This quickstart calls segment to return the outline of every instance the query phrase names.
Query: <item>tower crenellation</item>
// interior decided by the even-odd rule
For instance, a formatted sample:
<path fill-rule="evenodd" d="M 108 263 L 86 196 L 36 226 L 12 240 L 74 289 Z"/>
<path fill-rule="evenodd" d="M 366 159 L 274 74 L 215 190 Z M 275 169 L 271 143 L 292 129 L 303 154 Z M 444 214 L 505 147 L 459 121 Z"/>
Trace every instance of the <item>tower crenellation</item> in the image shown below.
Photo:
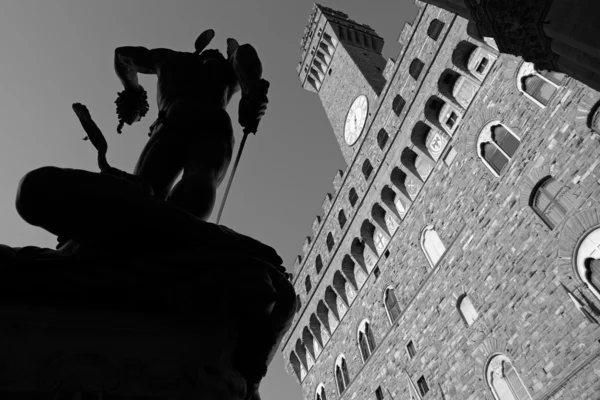
<path fill-rule="evenodd" d="M 419 8 L 413 23 L 405 25 L 400 35 L 401 51 L 395 59 L 384 62 L 379 48 L 357 58 L 360 47 L 346 42 L 335 24 L 353 26 L 375 35 L 373 29 L 351 20 L 346 14 L 315 5 L 303 42 L 303 57 L 299 71 L 303 87 L 318 94 L 348 166 L 334 177 L 334 192 L 325 196 L 322 215 L 313 220 L 311 240 L 306 240 L 293 277 L 300 304 L 291 329 L 281 345 L 288 372 L 299 380 L 306 399 L 469 398 L 522 399 L 577 399 L 593 396 L 600 377 L 600 325 L 600 245 L 600 173 L 596 169 L 600 152 L 600 93 L 564 74 L 539 70 L 519 57 L 500 53 L 492 37 L 483 37 L 466 18 L 418 1 Z M 313 61 L 310 51 L 327 32 L 337 42 L 320 85 L 309 84 L 302 68 Z M 378 70 L 382 85 L 377 89 L 367 64 Z"/>

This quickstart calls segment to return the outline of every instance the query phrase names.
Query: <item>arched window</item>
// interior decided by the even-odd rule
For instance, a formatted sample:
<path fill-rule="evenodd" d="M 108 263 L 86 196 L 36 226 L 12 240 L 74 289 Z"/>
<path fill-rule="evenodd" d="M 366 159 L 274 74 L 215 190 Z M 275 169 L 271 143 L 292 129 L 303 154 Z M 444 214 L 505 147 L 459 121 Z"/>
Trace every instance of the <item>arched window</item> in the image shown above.
<path fill-rule="evenodd" d="M 371 328 L 371 326 L 368 320 L 364 320 L 360 323 L 357 334 L 358 336 L 357 338 L 359 349 L 364 363 L 368 359 L 375 349 L 375 342 Z"/>
<path fill-rule="evenodd" d="M 339 210 L 341 211 L 338 214 L 338 222 L 341 228 L 343 228 L 345 225 L 347 221 L 347 219 L 343 210 Z"/>
<path fill-rule="evenodd" d="M 368 180 L 373 170 L 373 166 L 372 165 L 368 159 L 366 159 L 363 164 L 362 168 L 362 172 L 366 180 Z"/>
<path fill-rule="evenodd" d="M 485 165 L 489 168 L 496 177 L 499 177 L 514 155 L 520 143 L 520 139 L 510 130 L 505 126 L 497 122 L 491 122 L 485 126 L 479 135 L 477 143 L 477 148 L 478 156 L 483 160 Z"/>
<path fill-rule="evenodd" d="M 409 74 L 417 81 L 423 69 L 424 65 L 424 64 L 420 59 L 416 58 L 411 63 L 409 67 Z"/>
<path fill-rule="evenodd" d="M 340 355 L 337 359 L 335 365 L 335 376 L 339 394 L 340 396 L 345 390 L 350 383 L 349 376 L 346 361 L 344 356 Z"/>
<path fill-rule="evenodd" d="M 553 178 L 549 176 L 540 181 L 534 188 L 530 197 L 529 204 L 535 212 L 546 224 L 550 229 L 554 229 L 555 226 L 559 224 L 566 215 L 570 207 L 574 200 L 569 194 L 566 188 Z"/>
<path fill-rule="evenodd" d="M 531 398 L 525 386 L 511 362 L 506 356 L 499 354 L 492 357 L 488 363 L 486 370 L 486 376 L 487 382 L 496 400 L 530 400 Z"/>
<path fill-rule="evenodd" d="M 552 75 L 546 74 L 548 76 L 545 76 L 537 71 L 532 63 L 524 62 L 521 66 L 517 74 L 517 87 L 523 94 L 539 106 L 543 108 L 548 104 L 560 86 L 560 85 L 554 82 L 559 80 Z"/>
<path fill-rule="evenodd" d="M 382 149 L 383 150 L 388 142 L 389 136 L 385 129 L 383 128 L 381 128 L 377 136 L 377 142 L 381 150 Z"/>
<path fill-rule="evenodd" d="M 308 294 L 312 288 L 312 286 L 311 281 L 309 276 L 307 276 L 305 280 L 305 285 L 306 293 Z"/>
<path fill-rule="evenodd" d="M 327 236 L 326 243 L 328 250 L 331 252 L 335 244 L 333 236 L 330 231 Z"/>
<path fill-rule="evenodd" d="M 475 321 L 478 317 L 477 311 L 474 307 L 468 296 L 465 294 L 459 298 L 457 303 L 457 307 L 463 319 L 467 326 L 471 326 Z"/>
<path fill-rule="evenodd" d="M 400 95 L 396 95 L 393 101 L 392 105 L 392 109 L 396 116 L 400 116 L 401 113 L 406 103 L 406 102 Z"/>
<path fill-rule="evenodd" d="M 349 192 L 349 200 L 352 207 L 354 207 L 358 199 L 358 195 L 355 189 L 353 188 L 351 188 Z"/>
<path fill-rule="evenodd" d="M 316 259 L 315 260 L 315 266 L 317 273 L 320 273 L 323 267 L 323 263 L 322 259 L 320 255 L 317 255 Z"/>
<path fill-rule="evenodd" d="M 328 341 L 329 337 L 328 333 L 319 320 L 319 318 L 313 313 L 309 320 L 309 326 L 315 340 L 315 353 L 318 354 L 320 353 L 324 344 Z"/>
<path fill-rule="evenodd" d="M 432 20 L 428 28 L 427 35 L 434 40 L 438 39 L 443 29 L 444 25 L 444 23 L 438 19 L 433 19 L 435 20 Z"/>
<path fill-rule="evenodd" d="M 290 354 L 290 364 L 291 364 L 295 374 L 297 378 L 301 381 L 303 380 L 306 374 L 306 370 L 304 368 L 301 364 L 297 356 L 293 350 Z"/>
<path fill-rule="evenodd" d="M 320 355 L 321 349 L 319 343 L 315 340 L 313 335 L 308 327 L 303 328 L 302 338 L 303 342 L 307 349 L 309 354 L 306 356 L 310 356 L 309 369 L 314 365 L 314 360 Z"/>
<path fill-rule="evenodd" d="M 576 264 L 577 271 L 580 277 L 594 295 L 600 300 L 600 227 L 597 227 L 582 239 L 577 249 Z"/>
<path fill-rule="evenodd" d="M 320 383 L 317 388 L 316 392 L 316 396 L 315 399 L 318 400 L 327 400 L 325 389 L 323 383 Z"/>
<path fill-rule="evenodd" d="M 437 233 L 432 226 L 426 226 L 422 232 L 421 237 L 421 246 L 424 253 L 429 263 L 432 268 L 434 267 L 445 252 L 445 247 Z"/>
<path fill-rule="evenodd" d="M 588 124 L 589 128 L 593 131 L 598 134 L 600 134 L 600 102 L 596 104 L 590 109 L 590 110 L 588 118 Z"/>
<path fill-rule="evenodd" d="M 297 295 L 296 298 L 296 313 L 297 313 L 301 310 L 302 306 L 301 299 L 299 295 Z"/>
<path fill-rule="evenodd" d="M 384 294 L 384 303 L 387 315 L 391 324 L 397 321 L 401 313 L 400 309 L 395 293 L 394 289 L 392 287 L 388 287 Z"/>

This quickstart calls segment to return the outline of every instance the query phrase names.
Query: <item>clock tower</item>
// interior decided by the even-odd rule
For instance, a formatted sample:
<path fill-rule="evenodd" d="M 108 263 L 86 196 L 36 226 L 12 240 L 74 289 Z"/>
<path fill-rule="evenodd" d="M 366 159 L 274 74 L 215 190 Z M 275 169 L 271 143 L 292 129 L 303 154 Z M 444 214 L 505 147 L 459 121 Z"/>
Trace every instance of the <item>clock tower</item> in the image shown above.
<path fill-rule="evenodd" d="M 310 17 L 301 42 L 302 59 L 298 65 L 298 73 L 304 88 L 318 94 L 347 163 L 351 161 L 365 136 L 378 97 L 385 85 L 383 74 L 386 62 L 381 53 L 384 41 L 372 28 L 349 19 L 347 14 L 316 4 Z"/>

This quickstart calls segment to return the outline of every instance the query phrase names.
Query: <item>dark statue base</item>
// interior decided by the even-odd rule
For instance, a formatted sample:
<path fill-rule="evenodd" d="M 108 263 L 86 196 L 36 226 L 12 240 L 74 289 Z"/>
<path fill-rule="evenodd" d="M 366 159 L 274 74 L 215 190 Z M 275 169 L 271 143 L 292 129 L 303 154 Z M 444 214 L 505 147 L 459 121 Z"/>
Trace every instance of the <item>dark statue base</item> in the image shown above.
<path fill-rule="evenodd" d="M 15 248 L 0 245 L 0 396 L 3 400 L 18 399 L 172 399 L 241 400 L 249 396 L 248 383 L 260 381 L 292 316 L 295 298 L 293 286 L 280 270 L 267 262 L 244 255 L 232 248 L 225 252 L 207 249 L 187 254 L 182 252 L 145 254 L 139 257 L 93 258 L 33 247 Z"/>

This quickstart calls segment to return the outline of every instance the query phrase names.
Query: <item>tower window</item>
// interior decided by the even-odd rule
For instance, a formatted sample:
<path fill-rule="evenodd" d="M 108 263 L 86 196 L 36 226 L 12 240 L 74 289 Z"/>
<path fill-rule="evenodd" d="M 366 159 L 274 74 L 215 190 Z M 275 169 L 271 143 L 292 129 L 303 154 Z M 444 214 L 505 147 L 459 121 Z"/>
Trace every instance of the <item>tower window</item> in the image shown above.
<path fill-rule="evenodd" d="M 429 391 L 429 388 L 425 379 L 424 376 L 421 376 L 417 382 L 418 387 L 421 395 L 422 396 L 426 395 Z"/>
<path fill-rule="evenodd" d="M 401 113 L 406 103 L 406 102 L 400 95 L 396 95 L 393 101 L 392 106 L 393 112 L 397 115 L 395 116 L 400 116 Z"/>
<path fill-rule="evenodd" d="M 377 141 L 380 148 L 381 149 L 383 150 L 388 142 L 389 136 L 385 129 L 383 128 L 381 128 L 377 136 Z"/>
<path fill-rule="evenodd" d="M 328 233 L 326 241 L 326 244 L 329 251 L 331 252 L 333 248 L 335 243 L 334 240 L 333 235 L 330 233 Z"/>
<path fill-rule="evenodd" d="M 343 210 L 340 210 L 339 214 L 338 215 L 338 221 L 341 228 L 342 228 L 345 226 L 347 219 Z"/>
<path fill-rule="evenodd" d="M 378 400 L 383 400 L 384 396 L 382 388 L 379 385 L 376 390 L 375 392 L 376 398 Z"/>
<path fill-rule="evenodd" d="M 366 180 L 368 180 L 373 170 L 373 167 L 369 160 L 365 160 L 362 167 L 362 171 L 364 176 Z"/>
<path fill-rule="evenodd" d="M 352 207 L 354 207 L 358 199 L 358 195 L 355 189 L 353 188 L 351 188 L 349 194 L 349 200 Z"/>
<path fill-rule="evenodd" d="M 309 276 L 307 276 L 305 282 L 305 287 L 307 295 L 310 291 L 311 291 L 312 287 L 311 281 Z"/>
<path fill-rule="evenodd" d="M 315 262 L 315 266 L 317 273 L 320 273 L 323 267 L 323 264 L 322 259 L 320 255 L 317 255 Z"/>
<path fill-rule="evenodd" d="M 434 40 L 438 39 L 443 29 L 444 25 L 444 23 L 438 19 L 433 19 L 428 28 L 427 35 Z"/>
<path fill-rule="evenodd" d="M 424 64 L 420 59 L 416 58 L 411 63 L 409 67 L 409 74 L 417 81 L 423 69 L 424 65 Z"/>
<path fill-rule="evenodd" d="M 407 343 L 406 348 L 409 358 L 412 359 L 415 357 L 416 353 L 416 349 L 412 340 Z"/>

